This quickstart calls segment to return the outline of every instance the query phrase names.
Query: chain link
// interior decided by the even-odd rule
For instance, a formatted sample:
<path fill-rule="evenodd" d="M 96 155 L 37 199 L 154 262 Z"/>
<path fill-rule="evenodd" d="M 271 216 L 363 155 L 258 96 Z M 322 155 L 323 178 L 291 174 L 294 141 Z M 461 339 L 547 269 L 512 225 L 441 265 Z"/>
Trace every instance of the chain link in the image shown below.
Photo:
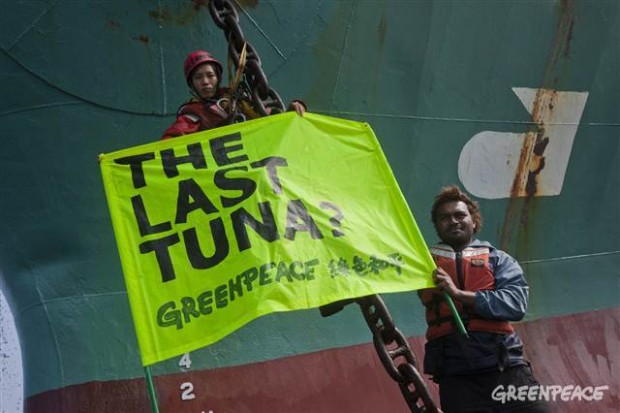
<path fill-rule="evenodd" d="M 384 367 L 392 379 L 397 382 L 405 400 L 413 413 L 436 413 L 440 412 L 431 397 L 421 375 L 417 369 L 418 362 L 404 334 L 395 326 L 392 317 L 380 296 L 374 295 L 354 300 L 346 300 L 330 304 L 320 308 L 321 313 L 325 318 L 343 309 L 345 305 L 355 302 L 359 305 L 367 324 L 373 335 L 373 344 Z"/>
<path fill-rule="evenodd" d="M 249 97 L 252 101 L 253 107 L 261 117 L 286 111 L 283 102 L 278 93 L 268 85 L 267 78 L 262 68 L 260 59 L 257 52 L 251 44 L 246 42 L 241 28 L 239 24 L 239 17 L 234 5 L 228 0 L 209 0 L 209 10 L 216 25 L 223 30 L 228 43 L 228 52 L 236 70 L 239 66 L 239 61 L 244 45 L 246 45 L 246 63 L 244 69 L 244 80 L 241 89 L 249 92 Z"/>

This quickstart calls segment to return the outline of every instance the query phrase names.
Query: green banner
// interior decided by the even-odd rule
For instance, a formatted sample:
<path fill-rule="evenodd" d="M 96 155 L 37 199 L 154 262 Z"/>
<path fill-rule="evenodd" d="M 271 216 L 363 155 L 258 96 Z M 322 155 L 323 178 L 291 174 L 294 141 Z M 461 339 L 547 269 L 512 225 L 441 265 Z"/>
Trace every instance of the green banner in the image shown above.
<path fill-rule="evenodd" d="M 431 287 L 434 264 L 370 125 L 308 113 L 303 118 L 291 112 L 101 155 L 100 164 L 144 366 L 214 343 L 262 314 L 312 308 L 343 299 Z"/>

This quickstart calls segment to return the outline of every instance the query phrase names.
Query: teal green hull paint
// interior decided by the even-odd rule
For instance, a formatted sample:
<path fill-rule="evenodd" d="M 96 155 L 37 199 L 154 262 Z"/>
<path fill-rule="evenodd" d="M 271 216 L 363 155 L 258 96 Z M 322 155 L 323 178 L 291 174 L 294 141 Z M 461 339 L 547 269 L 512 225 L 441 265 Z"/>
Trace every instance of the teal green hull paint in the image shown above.
<path fill-rule="evenodd" d="M 510 88 L 514 87 L 543 88 L 590 93 L 577 131 L 560 195 L 511 200 L 481 200 L 486 225 L 481 237 L 501 244 L 524 264 L 532 288 L 528 320 L 619 307 L 620 229 L 618 188 L 620 184 L 620 57 L 620 3 L 614 0 L 586 1 L 398 1 L 366 2 L 261 1 L 239 14 L 245 35 L 258 51 L 271 84 L 287 100 L 299 96 L 313 111 L 371 123 L 428 243 L 436 239 L 427 214 L 438 187 L 460 182 L 457 167 L 461 150 L 471 137 L 482 131 L 525 133 L 531 126 L 531 116 Z M 0 21 L 0 64 L 2 148 L 0 155 L 0 270 L 3 289 L 13 308 L 22 344 L 27 396 L 84 382 L 133 379 L 143 374 L 97 162 L 97 154 L 156 140 L 171 121 L 178 105 L 187 98 L 180 67 L 186 52 L 203 46 L 223 59 L 226 49 L 222 32 L 214 26 L 206 9 L 188 1 L 151 2 L 135 0 L 123 2 L 16 2 L 5 6 Z M 370 342 L 370 334 L 357 308 L 353 306 L 326 320 L 315 310 L 263 317 L 210 348 L 192 353 L 195 369 L 238 365 Z M 399 328 L 409 336 L 423 334 L 422 310 L 414 293 L 385 296 Z M 175 359 L 154 366 L 156 376 L 179 370 Z M 514 219 L 505 224 L 508 211 L 514 211 Z"/>

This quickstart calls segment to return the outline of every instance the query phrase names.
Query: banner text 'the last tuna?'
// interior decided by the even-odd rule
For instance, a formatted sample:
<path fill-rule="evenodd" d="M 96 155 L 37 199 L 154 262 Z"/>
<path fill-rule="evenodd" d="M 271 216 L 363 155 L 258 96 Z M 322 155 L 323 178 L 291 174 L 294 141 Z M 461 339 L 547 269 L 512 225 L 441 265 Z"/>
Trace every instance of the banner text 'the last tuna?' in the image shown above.
<path fill-rule="evenodd" d="M 137 193 L 130 199 L 141 238 L 158 234 L 157 238 L 146 240 L 140 243 L 139 250 L 142 254 L 154 253 L 161 273 L 162 283 L 176 279 L 175 266 L 168 248 L 174 245 L 183 242 L 190 265 L 196 269 L 206 269 L 214 267 L 226 259 L 230 249 L 230 236 L 234 236 L 238 250 L 243 251 L 252 247 L 248 233 L 248 226 L 266 242 L 274 242 L 282 237 L 293 242 L 297 232 L 305 231 L 314 239 L 322 239 L 324 235 L 306 205 L 299 199 L 291 199 L 287 204 L 284 231 L 279 232 L 276 218 L 269 201 L 257 202 L 260 220 L 239 204 L 256 194 L 257 182 L 249 176 L 249 172 L 262 171 L 273 193 L 279 196 L 283 193 L 283 184 L 278 173 L 279 169 L 288 167 L 287 159 L 275 155 L 251 162 L 244 148 L 240 132 L 209 139 L 208 144 L 200 142 L 186 145 L 187 154 L 179 155 L 172 149 L 161 150 L 159 160 L 154 151 L 115 159 L 116 164 L 128 166 L 131 171 L 132 181 Z M 140 189 L 149 186 L 143 168 L 156 162 L 167 178 L 177 180 L 177 190 L 176 205 L 168 220 L 154 223 L 149 217 L 148 201 L 140 193 Z M 183 177 L 178 167 L 188 163 L 195 171 L 212 169 L 213 185 L 206 188 L 191 177 Z M 319 207 L 333 215 L 329 230 L 336 238 L 345 234 L 337 228 L 344 216 L 339 207 L 330 202 L 320 202 Z M 177 232 L 173 225 L 186 224 L 189 214 L 204 214 L 210 218 L 209 228 L 190 227 Z M 213 253 L 206 257 L 199 239 L 200 231 L 209 231 L 214 249 Z M 227 214 L 232 225 L 232 234 L 227 233 L 222 216 Z M 205 157 L 205 150 L 210 151 L 211 158 Z"/>

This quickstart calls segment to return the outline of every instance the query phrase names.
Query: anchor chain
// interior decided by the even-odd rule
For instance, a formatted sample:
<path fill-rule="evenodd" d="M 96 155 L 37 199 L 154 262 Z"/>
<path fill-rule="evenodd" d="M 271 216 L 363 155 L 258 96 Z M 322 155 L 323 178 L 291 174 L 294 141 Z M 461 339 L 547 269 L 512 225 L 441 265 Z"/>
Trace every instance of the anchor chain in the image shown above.
<path fill-rule="evenodd" d="M 269 86 L 266 76 L 262 68 L 260 57 L 253 46 L 245 40 L 239 21 L 237 10 L 230 0 L 209 0 L 209 10 L 215 24 L 223 31 L 228 43 L 228 52 L 236 70 L 240 64 L 240 57 L 245 45 L 246 51 L 246 60 L 243 69 L 243 85 L 239 85 L 240 93 L 249 92 L 254 109 L 261 116 L 285 112 L 285 108 L 282 100 L 277 92 Z"/>
<path fill-rule="evenodd" d="M 430 395 L 425 383 L 417 368 L 418 362 L 405 336 L 395 325 L 389 311 L 380 296 L 374 295 L 353 300 L 346 300 L 330 304 L 320 308 L 321 314 L 326 317 L 342 310 L 345 305 L 355 302 L 359 305 L 366 322 L 373 335 L 373 344 L 384 367 L 392 379 L 397 382 L 405 400 L 412 413 L 440 413 Z"/>

